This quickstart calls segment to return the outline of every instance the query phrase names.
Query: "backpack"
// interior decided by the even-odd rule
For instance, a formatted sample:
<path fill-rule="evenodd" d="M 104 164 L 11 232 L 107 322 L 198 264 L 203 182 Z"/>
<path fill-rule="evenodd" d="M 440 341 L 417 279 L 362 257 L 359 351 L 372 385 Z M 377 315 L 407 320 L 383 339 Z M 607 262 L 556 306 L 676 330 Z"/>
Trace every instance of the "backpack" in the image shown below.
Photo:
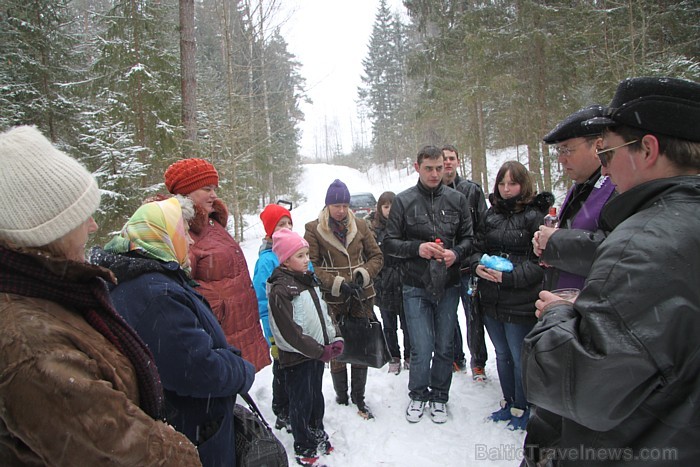
<path fill-rule="evenodd" d="M 284 447 L 274 434 L 255 403 L 249 395 L 245 394 L 241 397 L 247 402 L 250 410 L 237 403 L 234 408 L 234 423 L 236 458 L 236 467 L 288 467 L 288 457 Z"/>

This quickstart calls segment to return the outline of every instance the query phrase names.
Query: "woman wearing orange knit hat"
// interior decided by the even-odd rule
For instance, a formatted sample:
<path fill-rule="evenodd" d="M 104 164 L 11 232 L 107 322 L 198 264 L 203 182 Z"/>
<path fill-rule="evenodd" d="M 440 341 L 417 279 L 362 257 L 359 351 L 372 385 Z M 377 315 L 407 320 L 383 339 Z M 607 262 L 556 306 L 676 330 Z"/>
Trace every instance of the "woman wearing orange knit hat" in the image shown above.
<path fill-rule="evenodd" d="M 185 195 L 194 201 L 196 213 L 195 217 L 190 223 L 190 234 L 195 241 L 190 250 L 192 278 L 200 284 L 198 290 L 209 302 L 226 335 L 227 341 L 241 350 L 243 358 L 251 362 L 258 371 L 271 363 L 268 346 L 261 328 L 256 297 L 248 271 L 248 266 L 240 246 L 227 231 L 228 211 L 226 206 L 216 195 L 219 180 L 218 173 L 212 164 L 203 159 L 191 158 L 175 162 L 165 171 L 165 185 L 170 193 Z"/>

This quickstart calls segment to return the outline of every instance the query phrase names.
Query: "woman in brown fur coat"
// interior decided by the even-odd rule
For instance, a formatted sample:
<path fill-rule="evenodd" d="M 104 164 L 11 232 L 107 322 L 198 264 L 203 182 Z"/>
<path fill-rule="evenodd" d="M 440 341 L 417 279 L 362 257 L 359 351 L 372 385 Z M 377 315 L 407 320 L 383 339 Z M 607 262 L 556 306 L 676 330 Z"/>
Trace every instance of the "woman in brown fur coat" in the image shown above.
<path fill-rule="evenodd" d="M 367 222 L 356 218 L 349 208 L 350 194 L 346 185 L 341 181 L 336 179 L 328 188 L 324 207 L 317 220 L 307 223 L 305 227 L 305 238 L 309 244 L 309 254 L 316 274 L 321 282 L 323 297 L 327 303 L 332 317 L 337 321 L 338 317 L 345 314 L 350 314 L 357 317 L 366 316 L 376 321 L 373 309 L 375 292 L 372 282 L 383 266 L 383 257 Z M 367 374 L 367 366 L 351 365 L 351 400 L 357 406 L 359 415 L 367 419 L 374 418 L 364 399 Z M 331 373 L 338 404 L 348 405 L 348 378 L 345 364 L 331 360 Z M 359 294 L 360 301 L 351 297 Z"/>

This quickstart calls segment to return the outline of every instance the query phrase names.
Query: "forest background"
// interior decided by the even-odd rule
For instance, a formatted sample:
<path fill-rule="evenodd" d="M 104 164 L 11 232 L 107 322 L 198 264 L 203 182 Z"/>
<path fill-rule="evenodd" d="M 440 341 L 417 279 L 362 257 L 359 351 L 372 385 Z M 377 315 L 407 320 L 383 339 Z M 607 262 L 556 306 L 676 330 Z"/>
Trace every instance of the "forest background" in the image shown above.
<path fill-rule="evenodd" d="M 96 242 L 100 243 L 121 226 L 146 196 L 163 191 L 163 172 L 168 165 L 182 157 L 203 157 L 220 170 L 221 196 L 232 212 L 231 230 L 240 241 L 246 228 L 243 217 L 281 198 L 298 201 L 296 188 L 303 160 L 299 147 L 302 102 L 308 101 L 300 66 L 279 29 L 286 19 L 277 0 L 0 0 L 0 131 L 19 124 L 36 124 L 55 144 L 84 163 L 95 174 L 105 195 L 96 219 L 101 227 Z M 564 183 L 552 169 L 557 160 L 540 140 L 563 116 L 592 103 L 608 104 L 619 81 L 630 76 L 672 76 L 700 81 L 700 2 L 696 0 L 403 0 L 406 16 L 389 11 L 385 0 L 380 0 L 357 94 L 357 111 L 361 122 L 371 129 L 371 139 L 358 138 L 349 152 L 344 152 L 336 137 L 338 128 L 329 128 L 309 159 L 364 169 L 378 163 L 407 168 L 413 160 L 417 149 L 426 144 L 454 144 L 462 151 L 462 173 L 487 189 L 486 157 L 490 150 L 516 146 L 543 191 Z"/>

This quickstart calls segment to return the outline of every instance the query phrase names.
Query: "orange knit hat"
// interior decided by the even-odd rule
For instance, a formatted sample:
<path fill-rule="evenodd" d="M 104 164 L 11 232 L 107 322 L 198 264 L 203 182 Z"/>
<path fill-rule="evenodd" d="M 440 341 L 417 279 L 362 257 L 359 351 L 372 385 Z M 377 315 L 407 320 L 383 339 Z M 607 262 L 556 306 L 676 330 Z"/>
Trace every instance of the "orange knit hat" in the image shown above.
<path fill-rule="evenodd" d="M 192 192 L 205 186 L 211 185 L 218 186 L 219 178 L 218 173 L 212 164 L 205 160 L 197 158 L 191 158 L 178 161 L 170 165 L 164 174 L 166 187 L 169 192 L 175 194 L 187 195 Z"/>

